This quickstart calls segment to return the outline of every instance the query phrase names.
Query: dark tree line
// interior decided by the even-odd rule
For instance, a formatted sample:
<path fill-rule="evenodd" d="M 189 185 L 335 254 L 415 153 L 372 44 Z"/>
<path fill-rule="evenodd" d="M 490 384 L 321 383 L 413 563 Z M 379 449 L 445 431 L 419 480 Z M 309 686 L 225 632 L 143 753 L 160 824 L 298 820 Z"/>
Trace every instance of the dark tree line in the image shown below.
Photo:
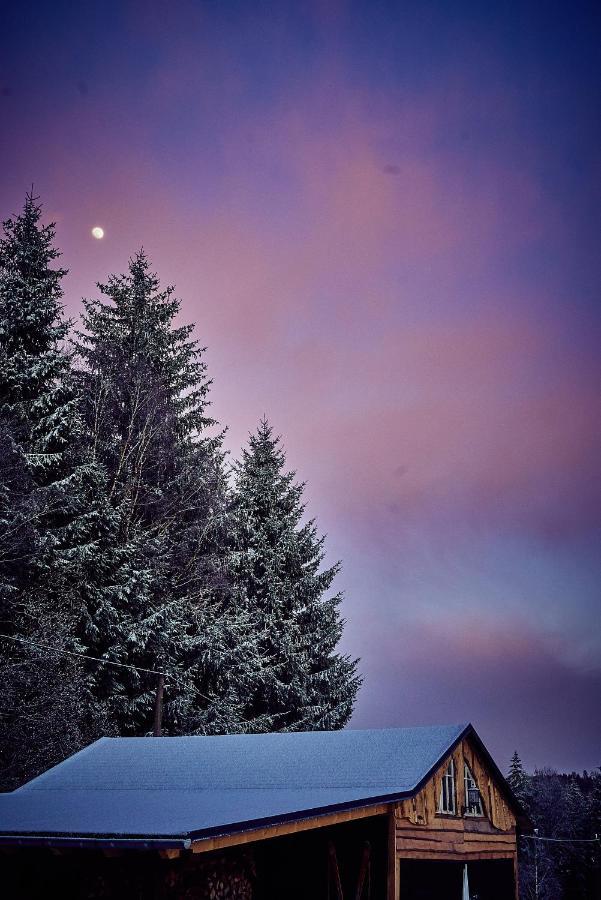
<path fill-rule="evenodd" d="M 526 774 L 516 751 L 512 759 L 507 781 L 532 822 L 534 833 L 520 837 L 519 852 L 520 900 L 597 900 L 601 894 L 601 768 L 592 773 L 561 774 L 551 769 L 536 770 L 533 774 Z"/>
<path fill-rule="evenodd" d="M 11 788 L 103 734 L 147 734 L 151 728 L 156 677 L 140 669 L 167 672 L 164 730 L 168 734 L 341 728 L 349 719 L 360 682 L 354 661 L 336 651 L 344 627 L 339 612 L 340 596 L 329 592 L 338 567 L 323 568 L 324 548 L 314 522 L 304 520 L 303 486 L 287 471 L 282 446 L 266 420 L 260 423 L 239 463 L 228 467 L 222 433 L 209 411 L 210 384 L 202 347 L 193 339 L 193 326 L 177 324 L 181 304 L 170 287 L 163 290 L 143 250 L 131 258 L 128 271 L 99 284 L 100 298 L 84 300 L 81 329 L 64 319 L 61 301 L 64 270 L 57 265 L 54 225 L 43 225 L 38 200 L 29 194 L 21 214 L 4 222 L 0 248 L 0 632 L 30 644 L 0 639 L 0 787 Z M 38 647 L 45 645 L 122 665 L 106 665 Z"/>

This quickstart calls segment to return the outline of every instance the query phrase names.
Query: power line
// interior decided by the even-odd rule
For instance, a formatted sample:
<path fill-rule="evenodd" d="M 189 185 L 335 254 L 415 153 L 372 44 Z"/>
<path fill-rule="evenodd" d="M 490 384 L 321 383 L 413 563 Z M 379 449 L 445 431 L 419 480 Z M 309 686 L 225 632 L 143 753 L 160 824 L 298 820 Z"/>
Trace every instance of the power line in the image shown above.
<path fill-rule="evenodd" d="M 130 664 L 125 664 L 112 661 L 73 651 L 68 651 L 47 645 L 41 644 L 28 640 L 0 633 L 0 638 L 36 647 L 37 649 L 49 650 L 53 652 L 99 662 L 105 665 L 110 665 L 169 678 L 170 676 L 163 672 L 135 666 Z"/>
<path fill-rule="evenodd" d="M 113 666 L 164 677 L 173 682 L 178 681 L 175 677 L 166 673 L 132 665 L 120 663 L 72 651 L 65 650 L 24 639 L 0 633 L 0 639 L 4 639 L 35 647 L 44 650 L 48 650 L 55 653 L 67 655 L 98 662 L 104 665 Z M 196 690 L 197 695 L 210 703 L 214 703 L 214 699 Z"/>
<path fill-rule="evenodd" d="M 535 835 L 520 835 L 521 839 L 548 842 L 573 843 L 601 843 L 601 838 L 598 836 L 591 839 L 567 839 L 546 837 Z"/>

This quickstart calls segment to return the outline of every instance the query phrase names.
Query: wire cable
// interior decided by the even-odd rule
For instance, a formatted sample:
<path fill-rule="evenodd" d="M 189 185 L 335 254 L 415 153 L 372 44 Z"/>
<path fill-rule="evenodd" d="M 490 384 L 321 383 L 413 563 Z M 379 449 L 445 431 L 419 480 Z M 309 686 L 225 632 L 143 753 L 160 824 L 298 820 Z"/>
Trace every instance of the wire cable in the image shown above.
<path fill-rule="evenodd" d="M 73 651 L 69 651 L 24 639 L 0 633 L 0 639 L 5 639 L 60 654 L 68 655 L 84 659 L 95 661 L 105 665 L 113 666 L 164 677 L 174 683 L 179 681 L 172 675 L 159 671 L 116 662 Z M 196 690 L 197 695 L 212 704 L 215 698 L 212 698 Z"/>
<path fill-rule="evenodd" d="M 95 657 L 90 655 L 62 649 L 20 638 L 0 633 L 0 638 L 28 645 L 33 646 L 39 649 L 48 650 L 56 653 L 63 654 L 94 661 L 104 664 L 160 676 L 167 678 L 171 677 L 166 673 L 155 670 L 139 667 L 129 664 L 125 664 Z"/>
<path fill-rule="evenodd" d="M 520 838 L 526 840 L 531 840 L 549 842 L 572 843 L 601 843 L 601 838 L 597 837 L 589 839 L 573 839 L 565 838 L 567 839 L 547 837 L 535 835 L 520 835 Z"/>

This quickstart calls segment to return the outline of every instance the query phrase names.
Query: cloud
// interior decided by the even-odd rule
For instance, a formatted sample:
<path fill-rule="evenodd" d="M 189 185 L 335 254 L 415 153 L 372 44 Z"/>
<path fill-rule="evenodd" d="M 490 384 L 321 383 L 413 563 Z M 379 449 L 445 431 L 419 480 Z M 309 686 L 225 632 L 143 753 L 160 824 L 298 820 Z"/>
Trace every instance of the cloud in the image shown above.
<path fill-rule="evenodd" d="M 353 721 L 354 728 L 413 723 L 472 721 L 485 741 L 496 748 L 499 763 L 506 768 L 512 752 L 517 748 L 527 767 L 541 765 L 541 744 L 546 745 L 545 762 L 562 770 L 598 765 L 593 752 L 601 737 L 601 718 L 597 701 L 601 684 L 601 668 L 582 669 L 565 664 L 561 638 L 545 638 L 515 621 L 493 629 L 486 621 L 468 617 L 461 622 L 442 616 L 439 621 L 401 629 L 390 629 L 382 635 L 377 654 L 370 658 L 368 676 Z"/>
<path fill-rule="evenodd" d="M 333 502 L 339 497 L 341 513 L 368 507 L 378 516 L 380 510 L 396 508 L 406 517 L 431 517 L 454 508 L 456 516 L 497 521 L 500 526 L 522 528 L 551 539 L 586 531 L 599 525 L 600 493 L 596 476 L 601 427 L 593 372 L 586 358 L 579 365 L 558 355 L 556 335 L 524 316 L 499 316 L 466 322 L 428 323 L 417 326 L 389 328 L 387 334 L 352 347 L 342 341 L 331 347 L 326 340 L 315 339 L 292 356 L 291 363 L 304 372 L 302 403 L 308 403 L 320 422 L 320 452 L 329 457 L 345 448 L 328 483 L 320 483 L 319 490 Z M 295 430 L 299 458 L 310 459 L 311 427 Z M 403 460 L 404 478 L 395 477 L 399 459 Z M 344 492 L 344 484 L 354 484 L 352 493 Z"/>
<path fill-rule="evenodd" d="M 164 283 L 175 282 L 185 321 L 194 320 L 207 353 L 215 415 L 230 428 L 227 441 L 234 454 L 265 411 L 284 435 L 289 461 L 306 481 L 309 510 L 327 532 L 330 554 L 343 559 L 347 647 L 362 654 L 366 679 L 357 719 L 379 724 L 448 717 L 475 718 L 503 745 L 503 730 L 530 716 L 533 762 L 552 761 L 555 749 L 547 684 L 559 693 L 580 749 L 592 738 L 597 676 L 591 668 L 598 613 L 598 568 L 592 548 L 600 525 L 598 311 L 590 301 L 599 277 L 588 253 L 597 230 L 590 212 L 594 175 L 580 146 L 584 119 L 570 109 L 570 92 L 561 79 L 527 80 L 525 69 L 457 20 L 428 19 L 430 55 L 418 60 L 414 14 L 403 10 L 403 25 L 378 31 L 378 13 L 369 8 L 371 48 L 353 37 L 362 20 L 346 2 L 304 4 L 300 12 L 282 8 L 267 21 L 253 10 L 211 11 L 187 0 L 169 7 L 134 1 L 90 22 L 70 19 L 71 51 L 56 55 L 64 23 L 51 16 L 37 35 L 29 71 L 14 67 L 20 102 L 6 96 L 14 140 L 0 148 L 2 170 L 12 175 L 3 202 L 7 214 L 17 208 L 33 179 L 58 227 L 58 240 L 70 269 L 65 300 L 71 315 L 110 271 L 123 271 L 132 252 L 144 243 Z M 103 242 L 91 242 L 88 230 L 99 221 L 107 231 Z"/>

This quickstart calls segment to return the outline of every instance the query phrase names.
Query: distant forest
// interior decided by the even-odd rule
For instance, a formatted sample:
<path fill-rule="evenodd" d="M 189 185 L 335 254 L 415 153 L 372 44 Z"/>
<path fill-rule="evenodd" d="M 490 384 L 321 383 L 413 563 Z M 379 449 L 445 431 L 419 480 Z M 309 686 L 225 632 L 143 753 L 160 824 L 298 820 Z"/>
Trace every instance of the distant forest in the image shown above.
<path fill-rule="evenodd" d="M 548 769 L 537 770 L 531 775 L 526 773 L 516 751 L 512 759 L 508 775 L 508 781 L 514 793 L 531 820 L 534 830 L 532 834 L 521 836 L 518 844 L 519 854 L 520 900 L 598 900 L 601 896 L 601 771 L 565 774 Z"/>
<path fill-rule="evenodd" d="M 154 709 L 163 689 L 162 734 L 204 734 L 341 728 L 350 718 L 360 681 L 356 662 L 336 650 L 343 630 L 339 594 L 330 592 L 339 565 L 324 566 L 324 539 L 304 512 L 303 486 L 287 468 L 282 444 L 267 420 L 260 421 L 238 460 L 230 464 L 223 448 L 224 430 L 210 415 L 210 383 L 202 346 L 193 338 L 193 324 L 179 324 L 180 304 L 172 287 L 162 287 L 142 249 L 133 255 L 126 273 L 109 275 L 98 287 L 99 297 L 83 300 L 78 328 L 63 316 L 63 277 L 53 224 L 43 225 L 39 200 L 28 194 L 21 213 L 4 221 L 0 246 L 0 634 L 0 789 L 11 789 L 102 735 L 143 735 L 155 728 Z"/>

